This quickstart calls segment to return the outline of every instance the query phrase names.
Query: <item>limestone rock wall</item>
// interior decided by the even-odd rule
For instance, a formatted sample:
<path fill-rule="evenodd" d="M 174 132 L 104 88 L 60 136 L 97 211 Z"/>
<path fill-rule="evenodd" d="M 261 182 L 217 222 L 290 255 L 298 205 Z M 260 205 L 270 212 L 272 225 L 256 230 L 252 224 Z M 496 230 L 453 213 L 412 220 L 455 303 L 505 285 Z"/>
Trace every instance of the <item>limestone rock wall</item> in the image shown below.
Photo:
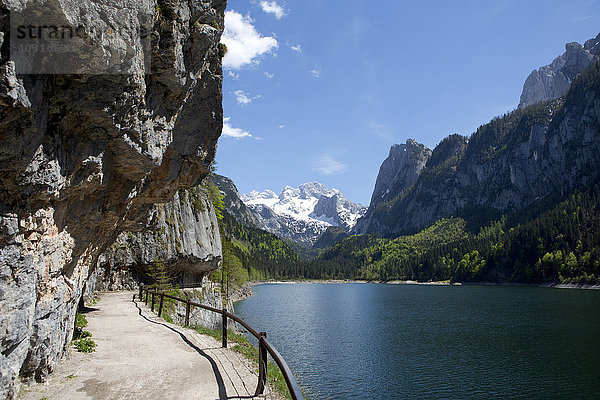
<path fill-rule="evenodd" d="M 163 262 L 173 276 L 201 283 L 204 275 L 219 268 L 221 261 L 221 243 L 217 218 L 213 205 L 202 184 L 201 185 L 189 190 L 181 190 L 176 193 L 172 201 L 154 206 L 149 214 L 148 225 L 142 232 L 122 232 L 117 239 L 99 258 L 98 262 L 96 286 L 97 290 L 130 287 L 133 283 L 126 283 L 119 275 L 136 279 L 135 274 L 143 274 L 154 261 Z"/>
<path fill-rule="evenodd" d="M 202 288 L 191 290 L 188 289 L 184 291 L 184 296 L 193 302 L 213 307 L 219 309 L 223 309 L 223 300 L 220 291 L 220 285 L 204 280 Z M 222 315 L 202 308 L 192 307 L 190 314 L 190 325 L 198 325 L 209 329 L 216 330 L 222 329 Z M 185 323 L 186 307 L 183 303 L 177 302 L 170 316 L 174 323 L 183 325 Z M 227 310 L 233 313 L 233 304 L 230 300 L 227 305 Z M 230 320 L 228 326 L 229 329 L 235 329 L 237 325 Z"/>
<path fill-rule="evenodd" d="M 414 184 L 431 156 L 432 151 L 422 144 L 410 139 L 404 144 L 396 144 L 391 147 L 388 157 L 383 162 L 379 170 L 369 207 L 364 217 L 358 220 L 357 224 L 353 229 L 354 232 L 362 233 L 366 231 L 371 222 L 371 218 L 376 207 L 382 203 L 398 196 Z"/>
<path fill-rule="evenodd" d="M 431 156 L 432 152 L 425 146 L 409 138 L 406 143 L 392 146 L 388 157 L 382 164 L 379 171 L 370 204 L 375 206 L 386 199 L 398 194 L 411 187 L 416 181 L 421 171 Z"/>
<path fill-rule="evenodd" d="M 551 64 L 542 67 L 536 70 L 532 71 L 525 81 L 520 99 L 519 108 L 523 108 L 539 102 L 556 99 L 564 95 L 568 90 L 573 79 L 582 72 L 594 62 L 600 59 L 600 34 L 596 37 L 585 42 L 583 46 L 575 42 L 566 44 L 565 49 L 565 53 L 553 60 Z"/>
<path fill-rule="evenodd" d="M 226 1 L 145 0 L 121 2 L 106 0 L 54 0 L 47 2 L 27 0 L 1 0 L 0 5 L 0 311 L 0 397 L 14 398 L 18 389 L 18 376 L 43 380 L 69 348 L 76 308 L 84 286 L 100 254 L 124 231 L 138 231 L 147 227 L 148 215 L 155 203 L 169 202 L 179 190 L 195 186 L 207 175 L 222 127 L 222 71 L 219 47 Z M 13 60 L 7 40 L 10 36 L 10 19 L 45 5 L 44 17 L 65 21 L 81 28 L 80 33 L 97 45 L 95 59 L 78 74 L 23 75 Z M 140 38 L 134 36 L 124 40 L 96 33 L 129 29 L 141 21 L 151 21 L 151 47 L 146 54 Z M 127 69 L 116 72 L 89 69 L 107 63 L 116 57 L 128 62 Z M 77 55 L 73 60 L 84 60 L 91 54 Z"/>

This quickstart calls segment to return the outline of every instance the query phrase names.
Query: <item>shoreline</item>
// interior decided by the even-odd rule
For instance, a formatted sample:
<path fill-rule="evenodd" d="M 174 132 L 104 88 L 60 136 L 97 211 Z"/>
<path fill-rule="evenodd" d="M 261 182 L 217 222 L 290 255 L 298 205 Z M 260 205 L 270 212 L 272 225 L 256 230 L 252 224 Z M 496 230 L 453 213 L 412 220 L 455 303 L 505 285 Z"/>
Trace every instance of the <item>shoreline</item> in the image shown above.
<path fill-rule="evenodd" d="M 493 282 L 460 282 L 440 281 L 422 282 L 410 280 L 373 281 L 359 280 L 334 280 L 330 279 L 322 280 L 316 280 L 276 280 L 254 281 L 247 283 L 251 287 L 256 285 L 271 284 L 294 284 L 299 283 L 322 284 L 347 283 L 364 284 L 372 283 L 377 284 L 402 285 L 446 286 L 495 286 L 518 287 L 535 287 L 559 289 L 600 290 L 600 285 L 565 283 L 544 283 L 534 284 L 530 283 L 508 282 L 503 283 Z"/>
<path fill-rule="evenodd" d="M 558 289 L 569 289 L 592 290 L 600 290 L 600 285 L 581 284 L 567 283 L 543 283 L 539 284 L 521 283 L 506 283 L 484 282 L 474 283 L 476 282 L 469 282 L 461 284 L 465 285 L 469 285 L 474 286 L 474 285 L 483 286 L 504 286 L 527 287 L 536 287 Z"/>

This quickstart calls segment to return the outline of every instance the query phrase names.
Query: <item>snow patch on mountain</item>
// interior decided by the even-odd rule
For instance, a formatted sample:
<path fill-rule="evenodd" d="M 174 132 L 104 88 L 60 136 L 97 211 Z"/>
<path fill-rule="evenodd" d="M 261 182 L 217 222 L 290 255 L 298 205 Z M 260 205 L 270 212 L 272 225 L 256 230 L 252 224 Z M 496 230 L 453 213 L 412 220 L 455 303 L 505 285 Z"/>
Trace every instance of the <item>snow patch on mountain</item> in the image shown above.
<path fill-rule="evenodd" d="M 250 208 L 261 222 L 265 229 L 281 237 L 285 237 L 304 244 L 312 245 L 323 232 L 330 226 L 341 226 L 348 230 L 354 226 L 356 222 L 366 211 L 366 207 L 356 204 L 345 198 L 338 189 L 329 189 L 323 184 L 316 182 L 308 182 L 296 188 L 287 185 L 278 196 L 272 190 L 266 190 L 262 192 L 254 191 L 241 196 L 242 201 Z"/>

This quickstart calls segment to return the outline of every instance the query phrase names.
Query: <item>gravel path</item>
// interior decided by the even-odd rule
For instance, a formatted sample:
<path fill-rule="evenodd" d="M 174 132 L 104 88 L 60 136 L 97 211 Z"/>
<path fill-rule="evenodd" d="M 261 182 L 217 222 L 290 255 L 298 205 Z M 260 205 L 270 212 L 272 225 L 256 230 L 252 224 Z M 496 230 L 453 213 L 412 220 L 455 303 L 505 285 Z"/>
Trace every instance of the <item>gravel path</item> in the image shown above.
<path fill-rule="evenodd" d="M 96 343 L 96 351 L 88 354 L 80 353 L 73 349 L 69 358 L 65 359 L 45 384 L 24 385 L 19 398 L 24 400 L 57 399 L 222 399 L 252 399 L 258 379 L 254 369 L 244 357 L 228 349 L 222 349 L 219 342 L 212 338 L 183 327 L 167 323 L 157 317 L 142 303 L 132 300 L 134 292 L 114 292 L 101 294 L 100 299 L 86 314 L 88 325 L 85 329 L 92 333 L 92 338 Z M 266 395 L 256 398 L 279 399 L 266 387 Z"/>

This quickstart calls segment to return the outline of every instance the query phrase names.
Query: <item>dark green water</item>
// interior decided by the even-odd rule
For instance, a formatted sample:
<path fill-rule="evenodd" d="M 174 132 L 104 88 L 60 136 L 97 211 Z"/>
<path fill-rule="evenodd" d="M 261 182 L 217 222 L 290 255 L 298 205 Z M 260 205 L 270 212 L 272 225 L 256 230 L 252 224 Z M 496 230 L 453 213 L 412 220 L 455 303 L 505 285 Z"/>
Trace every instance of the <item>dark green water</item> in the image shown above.
<path fill-rule="evenodd" d="M 600 291 L 524 287 L 382 285 L 374 284 L 268 284 L 254 287 L 255 296 L 236 304 L 235 311 L 254 327 L 268 332 L 269 339 L 283 354 L 308 399 L 418 399 L 440 398 L 462 399 L 515 398 L 528 399 L 600 399 Z"/>

